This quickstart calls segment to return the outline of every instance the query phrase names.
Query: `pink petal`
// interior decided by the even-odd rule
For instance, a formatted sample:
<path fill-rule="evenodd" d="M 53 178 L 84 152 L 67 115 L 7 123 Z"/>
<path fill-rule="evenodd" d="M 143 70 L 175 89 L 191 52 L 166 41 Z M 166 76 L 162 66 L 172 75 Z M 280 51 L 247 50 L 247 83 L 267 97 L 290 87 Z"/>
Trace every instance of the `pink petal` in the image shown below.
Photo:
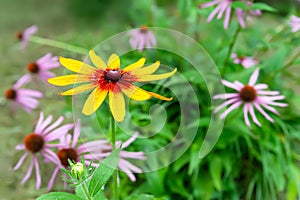
<path fill-rule="evenodd" d="M 45 134 L 50 133 L 48 132 L 52 130 L 61 124 L 64 118 L 63 116 L 60 116 L 54 123 L 46 128 L 42 133 Z"/>
<path fill-rule="evenodd" d="M 240 101 L 240 99 L 238 98 L 235 98 L 231 99 L 218 106 L 214 111 L 214 113 L 216 113 L 220 111 L 222 109 L 228 105 L 229 105 L 238 101 Z"/>
<path fill-rule="evenodd" d="M 127 140 L 127 141 L 122 144 L 122 149 L 124 149 L 130 145 L 133 141 L 135 141 L 139 134 L 138 132 L 135 132 L 133 136 L 132 134 L 132 137 Z"/>
<path fill-rule="evenodd" d="M 239 107 L 242 103 L 243 102 L 239 101 L 237 102 L 232 105 L 224 112 L 220 115 L 220 118 L 223 119 L 233 110 Z"/>
<path fill-rule="evenodd" d="M 40 65 L 44 63 L 48 61 L 46 60 L 49 60 L 51 58 L 52 54 L 50 53 L 48 53 L 46 54 L 37 60 L 36 62 L 39 66 Z"/>
<path fill-rule="evenodd" d="M 25 149 L 25 145 L 24 144 L 20 144 L 16 146 L 16 150 L 24 150 Z"/>
<path fill-rule="evenodd" d="M 227 99 L 235 97 L 238 97 L 240 95 L 237 93 L 224 93 L 226 94 L 221 94 L 213 96 L 213 99 Z"/>
<path fill-rule="evenodd" d="M 20 168 L 20 166 L 21 166 L 28 155 L 28 152 L 25 152 L 21 158 L 19 160 L 15 166 L 14 166 L 13 170 L 16 170 Z"/>
<path fill-rule="evenodd" d="M 23 179 L 22 178 L 21 184 L 24 184 L 30 177 L 32 173 L 32 171 L 34 164 L 33 159 L 35 156 L 36 155 L 32 155 L 32 160 L 30 164 L 29 168 L 26 174 Z"/>
<path fill-rule="evenodd" d="M 243 108 L 244 112 L 244 118 L 246 125 L 250 127 L 251 126 L 248 115 L 249 108 L 249 104 L 247 103 L 245 103 Z"/>
<path fill-rule="evenodd" d="M 42 134 L 45 128 L 51 123 L 53 116 L 51 115 L 49 116 L 45 119 L 45 120 L 40 126 L 40 130 L 39 134 L 44 135 Z"/>
<path fill-rule="evenodd" d="M 70 130 L 75 126 L 72 124 L 66 124 L 68 125 L 61 126 L 61 127 L 54 130 L 45 136 L 45 138 L 44 138 L 46 142 L 52 141 L 60 138 L 66 135 L 67 134 L 69 130 Z"/>
<path fill-rule="evenodd" d="M 274 122 L 274 121 L 261 107 L 257 102 L 254 102 L 254 105 L 261 114 L 268 120 L 272 122 Z"/>
<path fill-rule="evenodd" d="M 23 75 L 13 86 L 13 90 L 14 88 L 15 90 L 21 87 L 21 86 L 26 84 L 30 82 L 31 80 L 31 76 L 28 74 Z"/>
<path fill-rule="evenodd" d="M 35 90 L 27 89 L 20 89 L 18 90 L 18 94 L 19 94 L 23 96 L 26 96 L 38 98 L 42 98 L 43 97 L 43 93 L 39 91 Z"/>
<path fill-rule="evenodd" d="M 218 5 L 212 12 L 208 17 L 207 22 L 213 21 L 212 20 L 222 7 L 220 6 L 222 5 Z"/>
<path fill-rule="evenodd" d="M 44 114 L 43 112 L 40 112 L 40 115 L 36 126 L 34 132 L 36 133 L 40 133 L 41 131 L 40 132 L 40 127 L 43 122 Z"/>
<path fill-rule="evenodd" d="M 231 7 L 229 7 L 226 9 L 226 13 L 224 23 L 224 28 L 227 29 L 229 25 L 231 12 Z"/>
<path fill-rule="evenodd" d="M 80 135 L 81 123 L 79 119 L 75 125 L 73 136 L 73 139 L 71 147 L 74 148 L 76 146 L 78 139 Z"/>
<path fill-rule="evenodd" d="M 236 90 L 239 91 L 243 88 L 239 86 L 240 85 L 234 84 L 225 80 L 222 80 L 223 85 L 224 85 L 231 88 Z"/>
<path fill-rule="evenodd" d="M 255 114 L 255 112 L 252 104 L 249 104 L 249 107 L 250 113 L 254 122 L 259 126 L 261 126 L 261 124 L 258 120 Z"/>
<path fill-rule="evenodd" d="M 259 74 L 259 68 L 257 68 L 253 73 L 250 78 L 248 85 L 253 86 L 254 86 L 258 78 Z"/>
<path fill-rule="evenodd" d="M 55 179 L 57 175 L 57 173 L 58 173 L 60 168 L 58 167 L 57 166 L 54 170 L 50 179 L 47 187 L 48 191 L 50 191 L 52 189 Z"/>
<path fill-rule="evenodd" d="M 36 157 L 33 157 L 33 162 L 35 166 L 36 174 L 36 189 L 38 190 L 40 188 L 41 184 L 41 179 L 39 167 L 38 161 Z"/>
<path fill-rule="evenodd" d="M 258 84 L 253 87 L 257 90 L 266 89 L 268 88 L 268 85 L 266 84 Z"/>
<path fill-rule="evenodd" d="M 146 158 L 144 152 L 135 152 L 121 151 L 120 153 L 120 157 L 125 158 L 130 158 L 134 159 L 145 160 Z"/>

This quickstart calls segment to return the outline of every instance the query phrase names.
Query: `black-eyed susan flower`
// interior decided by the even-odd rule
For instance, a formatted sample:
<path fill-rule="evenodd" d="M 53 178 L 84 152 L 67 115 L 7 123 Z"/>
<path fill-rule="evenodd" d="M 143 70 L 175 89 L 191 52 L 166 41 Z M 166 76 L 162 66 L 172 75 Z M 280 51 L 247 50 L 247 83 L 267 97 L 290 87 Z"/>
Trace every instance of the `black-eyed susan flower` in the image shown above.
<path fill-rule="evenodd" d="M 143 67 L 146 59 L 142 58 L 136 62 L 120 70 L 120 59 L 116 54 L 112 54 L 109 58 L 107 64 L 92 50 L 88 53 L 92 62 L 96 67 L 96 68 L 77 60 L 61 57 L 60 60 L 61 65 L 70 70 L 78 74 L 67 75 L 48 79 L 48 83 L 58 86 L 65 86 L 80 83 L 86 83 L 61 93 L 61 95 L 74 95 L 93 89 L 93 90 L 85 102 L 82 111 L 83 114 L 87 115 L 91 115 L 98 109 L 105 99 L 108 94 L 109 98 L 109 104 L 111 112 L 116 121 L 120 122 L 124 119 L 125 113 L 125 103 L 123 93 L 131 99 L 140 101 L 143 100 L 147 100 L 153 97 L 163 100 L 169 101 L 173 98 L 168 98 L 152 92 L 146 91 L 134 85 L 133 82 L 145 82 L 164 79 L 173 75 L 176 71 L 176 69 L 170 72 L 162 74 L 154 75 L 152 74 L 160 67 L 160 62 L 158 61 L 146 67 Z"/>

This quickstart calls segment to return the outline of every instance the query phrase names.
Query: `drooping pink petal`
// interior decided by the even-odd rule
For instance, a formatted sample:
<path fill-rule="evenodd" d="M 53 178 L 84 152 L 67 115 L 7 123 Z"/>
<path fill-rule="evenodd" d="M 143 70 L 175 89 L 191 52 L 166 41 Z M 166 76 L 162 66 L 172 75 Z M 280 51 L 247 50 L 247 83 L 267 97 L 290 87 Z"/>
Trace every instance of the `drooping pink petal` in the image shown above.
<path fill-rule="evenodd" d="M 28 152 L 25 152 L 21 158 L 19 160 L 15 166 L 14 166 L 13 170 L 16 170 L 20 168 L 20 166 L 21 166 L 28 155 Z"/>
<path fill-rule="evenodd" d="M 249 104 L 247 103 L 245 103 L 243 108 L 244 114 L 244 118 L 246 125 L 250 127 L 251 126 L 248 115 L 249 108 Z"/>
<path fill-rule="evenodd" d="M 220 111 L 222 109 L 228 105 L 229 105 L 238 101 L 240 101 L 239 98 L 233 98 L 229 100 L 228 100 L 217 107 L 214 111 L 214 113 L 216 113 Z"/>
<path fill-rule="evenodd" d="M 55 128 L 61 124 L 64 118 L 65 117 L 61 116 L 51 125 L 49 126 L 44 130 L 40 132 L 43 134 L 43 135 L 48 133 Z"/>
<path fill-rule="evenodd" d="M 224 94 L 220 94 L 213 96 L 213 99 L 227 99 L 237 97 L 240 95 L 237 93 L 226 93 Z"/>
<path fill-rule="evenodd" d="M 15 90 L 21 87 L 21 86 L 26 84 L 30 82 L 31 80 L 31 78 L 29 74 L 27 74 L 23 75 L 13 86 L 13 90 L 14 88 Z"/>
<path fill-rule="evenodd" d="M 34 131 L 36 133 L 40 133 L 41 132 L 40 127 L 43 122 L 44 117 L 44 113 L 42 112 L 40 112 L 40 115 L 37 123 Z"/>
<path fill-rule="evenodd" d="M 220 118 L 223 119 L 232 111 L 240 106 L 242 103 L 243 102 L 239 101 L 233 104 L 224 112 L 220 115 Z"/>
<path fill-rule="evenodd" d="M 48 183 L 47 189 L 48 189 L 49 192 L 52 188 L 54 184 L 54 182 L 58 172 L 59 172 L 59 167 L 56 167 L 53 172 L 51 177 Z"/>
<path fill-rule="evenodd" d="M 236 90 L 239 91 L 243 88 L 239 86 L 240 85 L 234 84 L 225 80 L 222 80 L 223 85 L 224 85 L 231 88 Z"/>
<path fill-rule="evenodd" d="M 34 164 L 33 159 L 31 162 L 27 172 L 23 179 L 22 178 L 21 184 L 24 184 L 30 177 L 31 176 Z M 32 155 L 32 160 L 34 156 L 35 158 L 35 155 Z"/>
<path fill-rule="evenodd" d="M 34 164 L 36 172 L 36 189 L 38 190 L 40 188 L 41 184 L 41 179 L 39 167 L 38 161 L 36 157 L 34 156 L 32 161 Z"/>
<path fill-rule="evenodd" d="M 65 125 L 60 127 L 54 130 L 48 134 L 47 135 L 46 134 L 44 138 L 46 142 L 52 141 L 60 138 L 64 136 L 68 133 L 68 131 L 72 129 L 74 125 L 72 124 L 67 124 Z"/>
<path fill-rule="evenodd" d="M 254 102 L 254 105 L 261 114 L 268 120 L 272 122 L 274 122 L 274 121 L 261 107 L 257 102 Z"/>
<path fill-rule="evenodd" d="M 261 126 L 261 124 L 258 120 L 255 114 L 255 112 L 252 104 L 250 104 L 248 105 L 250 113 L 254 122 L 259 126 Z"/>

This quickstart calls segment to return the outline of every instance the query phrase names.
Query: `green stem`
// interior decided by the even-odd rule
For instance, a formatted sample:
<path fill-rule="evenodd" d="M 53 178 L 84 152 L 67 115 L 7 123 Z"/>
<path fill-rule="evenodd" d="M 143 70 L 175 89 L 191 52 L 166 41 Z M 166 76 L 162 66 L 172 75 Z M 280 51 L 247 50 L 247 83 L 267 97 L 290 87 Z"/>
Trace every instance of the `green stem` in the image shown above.
<path fill-rule="evenodd" d="M 49 46 L 66 50 L 72 52 L 84 55 L 86 55 L 88 54 L 88 50 L 81 47 L 76 46 L 66 43 L 49 39 L 45 38 L 43 38 L 36 36 L 31 36 L 29 39 L 30 42 L 36 43 L 38 44 L 45 45 Z"/>
<path fill-rule="evenodd" d="M 87 199 L 89 200 L 93 200 L 93 199 L 88 191 L 87 187 L 85 182 L 84 181 L 81 185 L 84 193 Z"/>
<path fill-rule="evenodd" d="M 113 175 L 113 190 L 114 198 L 115 200 L 119 200 L 118 185 L 117 181 L 118 177 L 118 172 L 117 168 L 116 168 Z M 113 152 L 116 148 L 115 129 L 115 121 L 113 116 L 111 114 L 111 136 L 112 148 Z"/>
<path fill-rule="evenodd" d="M 237 40 L 239 34 L 241 30 L 242 29 L 240 25 L 238 25 L 238 28 L 236 30 L 230 43 L 229 46 L 228 52 L 225 60 L 223 66 L 222 74 L 224 75 L 227 69 L 231 55 L 235 44 Z"/>

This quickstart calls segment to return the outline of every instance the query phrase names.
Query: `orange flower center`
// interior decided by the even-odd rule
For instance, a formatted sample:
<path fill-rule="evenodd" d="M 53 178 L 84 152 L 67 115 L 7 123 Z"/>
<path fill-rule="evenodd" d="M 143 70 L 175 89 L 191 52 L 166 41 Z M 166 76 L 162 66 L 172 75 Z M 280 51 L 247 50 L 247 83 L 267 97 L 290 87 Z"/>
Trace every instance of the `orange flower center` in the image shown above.
<path fill-rule="evenodd" d="M 44 139 L 42 138 L 43 137 L 37 134 L 33 133 L 28 135 L 27 135 L 24 140 L 24 144 L 27 150 L 31 151 L 32 153 L 36 153 L 40 151 L 43 148 L 44 144 Z"/>
<path fill-rule="evenodd" d="M 39 66 L 35 63 L 29 63 L 27 66 L 27 70 L 32 73 L 38 73 L 39 71 Z"/>
<path fill-rule="evenodd" d="M 18 32 L 16 35 L 16 37 L 18 40 L 22 40 L 23 36 L 23 33 L 22 32 Z"/>
<path fill-rule="evenodd" d="M 72 161 L 77 161 L 77 151 L 76 153 L 75 149 L 71 148 L 64 148 L 66 149 L 62 149 L 57 152 L 57 155 L 60 160 L 61 164 L 65 167 L 67 168 L 69 165 L 68 159 Z"/>
<path fill-rule="evenodd" d="M 16 99 L 17 95 L 16 91 L 12 89 L 8 89 L 7 91 L 6 89 L 5 95 L 7 99 L 11 99 L 12 100 Z"/>
<path fill-rule="evenodd" d="M 145 33 L 148 31 L 148 27 L 144 25 L 143 24 L 140 28 L 140 32 Z"/>
<path fill-rule="evenodd" d="M 104 79 L 109 82 L 118 82 L 120 80 L 121 76 L 121 74 L 119 70 L 111 70 L 107 71 L 104 75 Z"/>
<path fill-rule="evenodd" d="M 257 96 L 256 91 L 254 88 L 254 87 L 247 85 L 245 85 L 244 88 L 243 87 L 239 93 L 240 98 L 244 101 L 247 102 L 251 102 L 255 100 Z"/>

